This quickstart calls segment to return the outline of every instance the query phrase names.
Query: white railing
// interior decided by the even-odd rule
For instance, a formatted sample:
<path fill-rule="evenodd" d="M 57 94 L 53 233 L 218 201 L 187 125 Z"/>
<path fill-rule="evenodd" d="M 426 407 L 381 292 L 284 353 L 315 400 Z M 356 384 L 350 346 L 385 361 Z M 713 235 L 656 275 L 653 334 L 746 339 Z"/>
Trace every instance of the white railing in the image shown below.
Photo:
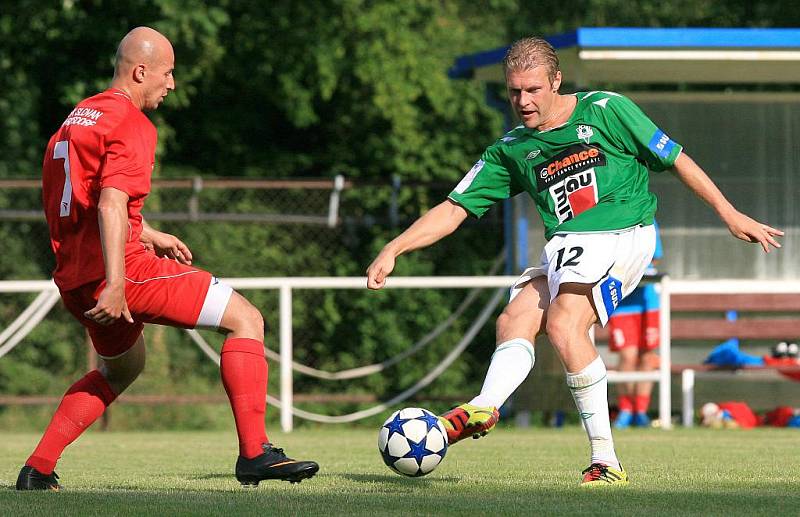
<path fill-rule="evenodd" d="M 300 411 L 293 407 L 293 371 L 292 292 L 296 289 L 364 289 L 366 284 L 365 277 L 271 277 L 267 278 L 230 278 L 222 280 L 236 290 L 261 289 L 278 289 L 279 295 L 280 397 L 279 401 L 281 426 L 285 432 L 293 429 L 293 416 Z M 671 418 L 669 340 L 669 310 L 662 311 L 661 368 L 658 372 L 623 372 L 609 371 L 608 378 L 611 383 L 622 382 L 650 381 L 659 382 L 659 417 L 663 429 L 671 428 Z M 451 277 L 390 277 L 386 283 L 386 288 L 509 288 L 516 280 L 517 276 L 485 276 Z M 0 293 L 57 291 L 52 281 L 2 281 L 0 285 Z M 663 307 L 669 308 L 668 288 L 662 288 L 661 293 Z M 665 287 L 670 282 L 666 278 L 661 285 Z"/>
<path fill-rule="evenodd" d="M 711 294 L 800 293 L 800 281 L 715 280 L 711 281 L 676 281 L 664 276 L 657 286 L 660 292 L 661 307 L 660 316 L 660 369 L 653 372 L 627 372 L 609 371 L 608 380 L 613 383 L 624 382 L 651 381 L 659 382 L 659 418 L 662 429 L 671 429 L 671 373 L 670 294 Z M 296 289 L 364 289 L 367 281 L 362 277 L 276 277 L 272 278 L 236 278 L 222 279 L 236 290 L 261 289 L 277 289 L 279 293 L 280 396 L 281 426 L 286 431 L 293 429 L 293 415 L 303 413 L 293 407 L 293 377 L 292 292 Z M 58 299 L 51 296 L 58 290 L 52 281 L 0 281 L 0 293 L 38 292 L 49 294 L 39 296 L 29 308 L 0 334 L 0 349 L 3 355 L 12 349 L 50 309 Z M 468 277 L 389 277 L 385 288 L 508 288 L 517 280 L 516 276 L 472 276 Z M 683 403 L 684 425 L 693 411 L 691 393 L 684 393 Z"/>
<path fill-rule="evenodd" d="M 237 290 L 254 289 L 279 289 L 279 309 L 280 385 L 281 427 L 286 432 L 292 431 L 293 425 L 293 375 L 292 368 L 293 348 L 292 325 L 292 289 L 366 289 L 366 281 L 365 277 L 286 277 L 284 278 L 239 278 L 223 279 L 227 284 Z M 387 279 L 385 288 L 487 288 L 510 287 L 517 278 L 516 276 L 450 277 L 391 277 Z"/>

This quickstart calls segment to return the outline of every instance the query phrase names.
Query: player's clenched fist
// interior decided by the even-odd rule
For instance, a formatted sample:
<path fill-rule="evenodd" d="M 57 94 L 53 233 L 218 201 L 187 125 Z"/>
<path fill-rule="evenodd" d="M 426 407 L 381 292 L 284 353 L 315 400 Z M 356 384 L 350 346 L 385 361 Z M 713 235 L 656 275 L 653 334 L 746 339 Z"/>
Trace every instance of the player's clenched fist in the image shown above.
<path fill-rule="evenodd" d="M 393 254 L 383 250 L 370 265 L 367 269 L 367 287 L 370 289 L 379 289 L 384 287 L 387 276 L 393 271 L 395 264 L 395 258 Z"/>

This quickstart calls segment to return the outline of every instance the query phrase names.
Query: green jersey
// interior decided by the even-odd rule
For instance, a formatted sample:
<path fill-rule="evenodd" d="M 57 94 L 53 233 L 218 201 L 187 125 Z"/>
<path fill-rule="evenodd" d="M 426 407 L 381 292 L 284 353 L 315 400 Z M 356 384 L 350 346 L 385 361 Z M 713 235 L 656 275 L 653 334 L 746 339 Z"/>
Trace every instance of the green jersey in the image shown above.
<path fill-rule="evenodd" d="M 655 125 L 630 99 L 615 92 L 576 92 L 577 104 L 569 120 L 561 126 L 543 131 L 518 126 L 490 146 L 448 197 L 479 218 L 498 200 L 506 199 L 525 191 L 532 197 L 544 224 L 547 239 L 558 233 L 613 231 L 641 224 L 652 224 L 656 208 L 656 197 L 649 190 L 648 170 L 661 171 L 672 167 L 682 148 Z"/>

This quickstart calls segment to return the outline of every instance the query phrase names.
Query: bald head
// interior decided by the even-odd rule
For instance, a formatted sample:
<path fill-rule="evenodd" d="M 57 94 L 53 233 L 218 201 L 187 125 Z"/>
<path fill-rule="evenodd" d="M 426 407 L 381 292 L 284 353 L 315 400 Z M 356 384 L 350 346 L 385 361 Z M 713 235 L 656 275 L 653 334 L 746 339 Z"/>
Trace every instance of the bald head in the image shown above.
<path fill-rule="evenodd" d="M 120 42 L 117 50 L 115 62 L 115 77 L 126 73 L 129 69 L 139 63 L 151 63 L 161 57 L 160 55 L 167 51 L 172 52 L 172 47 L 168 39 L 156 30 L 148 27 L 137 27 L 129 32 Z"/>
<path fill-rule="evenodd" d="M 111 86 L 121 89 L 130 95 L 133 102 L 142 110 L 151 110 L 157 107 L 170 90 L 174 89 L 174 82 L 172 76 L 172 70 L 174 66 L 174 54 L 171 42 L 163 35 L 150 27 L 137 27 L 129 32 L 120 42 L 116 52 L 114 79 Z"/>

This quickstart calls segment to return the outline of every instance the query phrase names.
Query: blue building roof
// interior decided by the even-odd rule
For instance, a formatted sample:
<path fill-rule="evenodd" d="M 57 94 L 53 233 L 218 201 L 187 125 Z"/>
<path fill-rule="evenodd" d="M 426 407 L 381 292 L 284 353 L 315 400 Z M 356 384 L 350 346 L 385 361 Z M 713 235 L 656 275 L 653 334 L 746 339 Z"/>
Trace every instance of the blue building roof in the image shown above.
<path fill-rule="evenodd" d="M 579 28 L 571 32 L 545 37 L 558 50 L 566 80 L 582 82 L 601 81 L 632 82 L 773 83 L 777 82 L 790 83 L 800 82 L 800 66 L 800 29 L 787 28 L 636 28 L 605 27 L 601 28 Z M 475 77 L 486 80 L 503 80 L 500 65 L 508 46 L 458 57 L 448 74 L 453 78 Z"/>

